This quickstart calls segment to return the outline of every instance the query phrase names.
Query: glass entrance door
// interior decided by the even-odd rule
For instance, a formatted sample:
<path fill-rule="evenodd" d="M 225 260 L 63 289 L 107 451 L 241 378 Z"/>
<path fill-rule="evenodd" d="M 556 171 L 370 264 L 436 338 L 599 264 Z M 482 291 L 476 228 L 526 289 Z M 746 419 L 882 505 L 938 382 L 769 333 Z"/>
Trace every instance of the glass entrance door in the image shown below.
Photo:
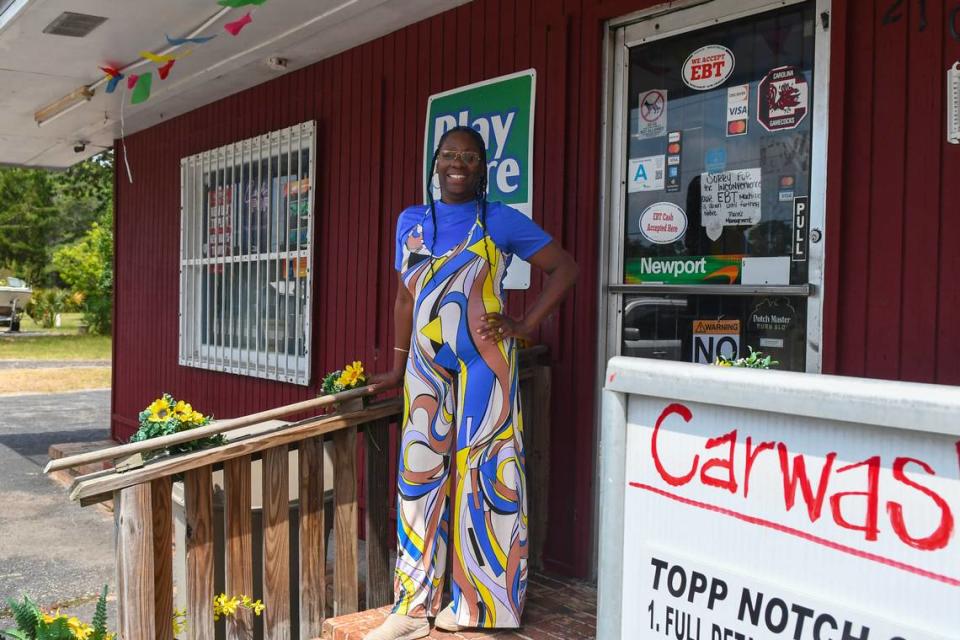
<path fill-rule="evenodd" d="M 751 348 L 773 356 L 784 370 L 819 371 L 819 301 L 821 274 L 823 140 L 818 103 L 818 11 L 815 1 L 775 4 L 715 1 L 684 10 L 644 19 L 618 30 L 615 47 L 613 152 L 608 272 L 608 353 L 705 363 L 747 355 Z"/>

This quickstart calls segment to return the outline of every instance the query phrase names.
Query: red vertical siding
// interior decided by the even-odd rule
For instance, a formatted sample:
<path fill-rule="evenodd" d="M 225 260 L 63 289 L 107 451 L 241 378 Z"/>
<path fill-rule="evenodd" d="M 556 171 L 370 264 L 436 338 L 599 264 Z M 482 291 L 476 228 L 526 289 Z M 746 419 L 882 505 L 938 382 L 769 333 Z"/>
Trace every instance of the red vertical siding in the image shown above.
<path fill-rule="evenodd" d="M 594 373 L 598 271 L 601 51 L 604 20 L 655 4 L 645 0 L 476 0 L 445 13 L 129 137 L 126 142 L 135 180 L 128 184 L 122 162 L 117 164 L 116 265 L 113 431 L 120 438 L 132 432 L 137 412 L 163 390 L 189 398 L 201 409 L 225 418 L 314 395 L 319 374 L 358 357 L 378 371 L 391 365 L 393 340 L 392 305 L 397 283 L 392 264 L 394 219 L 402 207 L 421 200 L 425 101 L 431 93 L 531 67 L 537 70 L 534 164 L 534 218 L 578 259 L 582 275 L 570 301 L 541 327 L 538 338 L 552 349 L 554 367 L 550 528 L 545 554 L 549 567 L 575 575 L 589 575 L 594 453 Z M 951 244 L 960 233 L 956 204 L 960 199 L 960 149 L 944 143 L 943 71 L 960 53 L 945 18 L 956 2 L 927 2 L 927 27 L 920 31 L 919 3 L 903 1 L 900 20 L 882 26 L 889 0 L 836 1 L 832 10 L 831 95 L 823 357 L 825 372 L 959 384 L 960 372 L 960 288 L 951 283 L 960 271 L 960 253 Z M 309 119 L 317 121 L 312 388 L 177 366 L 179 158 Z M 538 294 L 543 281 L 535 274 L 530 291 L 510 293 L 510 309 L 520 313 Z"/>
<path fill-rule="evenodd" d="M 960 264 L 953 242 L 960 232 L 957 216 L 960 147 L 945 143 L 944 70 L 960 57 L 960 42 L 951 32 L 948 17 L 960 4 L 955 0 L 932 2 L 861 0 L 835 4 L 831 58 L 831 109 L 827 225 L 827 261 L 824 351 L 824 372 L 947 384 L 960 384 L 960 289 L 952 281 Z"/>

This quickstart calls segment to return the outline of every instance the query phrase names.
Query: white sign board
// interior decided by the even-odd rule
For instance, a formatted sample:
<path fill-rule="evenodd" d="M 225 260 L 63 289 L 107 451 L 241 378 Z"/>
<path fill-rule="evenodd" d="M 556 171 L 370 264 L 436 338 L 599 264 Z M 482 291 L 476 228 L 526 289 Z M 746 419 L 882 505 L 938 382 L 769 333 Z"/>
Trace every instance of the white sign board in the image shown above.
<path fill-rule="evenodd" d="M 750 638 L 926 640 L 957 638 L 960 627 L 960 428 L 960 388 L 772 371 L 736 369 L 617 357 L 608 366 L 601 440 L 601 521 L 598 638 Z"/>
<path fill-rule="evenodd" d="M 660 190 L 664 189 L 664 165 L 665 161 L 663 155 L 657 155 L 640 158 L 630 159 L 628 163 L 628 182 L 627 189 L 629 193 Z"/>
<path fill-rule="evenodd" d="M 762 187 L 761 168 L 732 170 L 718 173 L 701 173 L 701 193 L 702 223 L 711 239 L 715 240 L 724 226 L 752 225 L 759 223 L 761 219 Z"/>

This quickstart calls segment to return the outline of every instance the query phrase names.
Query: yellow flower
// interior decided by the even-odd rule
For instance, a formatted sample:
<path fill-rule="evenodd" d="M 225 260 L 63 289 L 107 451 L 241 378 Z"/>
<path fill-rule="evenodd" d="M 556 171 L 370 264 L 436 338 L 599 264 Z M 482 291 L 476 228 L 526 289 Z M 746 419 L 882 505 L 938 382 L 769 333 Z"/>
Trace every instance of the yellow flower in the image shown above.
<path fill-rule="evenodd" d="M 188 416 L 183 419 L 186 421 L 198 425 L 202 425 L 207 418 L 201 413 L 196 411 L 192 411 Z"/>
<path fill-rule="evenodd" d="M 256 600 L 252 606 L 255 615 L 260 616 L 265 609 L 265 605 L 263 604 L 261 600 Z"/>
<path fill-rule="evenodd" d="M 192 406 L 190 404 L 181 400 L 177 401 L 176 405 L 173 410 L 175 415 L 178 419 L 183 420 L 188 417 L 194 413 Z"/>
<path fill-rule="evenodd" d="M 169 402 L 165 396 L 154 401 L 147 409 L 150 413 L 149 420 L 151 422 L 163 422 L 167 420 L 171 417 L 171 407 Z"/>
<path fill-rule="evenodd" d="M 186 614 L 186 609 L 175 609 L 173 615 L 172 620 L 173 634 L 175 637 L 180 635 L 185 632 L 187 627 Z"/>
<path fill-rule="evenodd" d="M 361 361 L 354 361 L 353 363 L 346 366 L 338 380 L 339 384 L 345 387 L 355 386 L 363 383 L 366 379 L 364 372 L 363 366 Z"/>

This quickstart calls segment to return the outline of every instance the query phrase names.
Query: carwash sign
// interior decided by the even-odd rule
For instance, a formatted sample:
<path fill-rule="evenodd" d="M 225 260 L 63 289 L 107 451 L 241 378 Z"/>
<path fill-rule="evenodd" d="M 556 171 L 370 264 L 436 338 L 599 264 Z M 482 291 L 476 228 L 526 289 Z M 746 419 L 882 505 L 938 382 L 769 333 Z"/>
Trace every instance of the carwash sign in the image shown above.
<path fill-rule="evenodd" d="M 628 638 L 850 640 L 947 640 L 960 630 L 960 427 L 960 390 L 954 387 L 773 371 L 737 369 L 620 357 L 609 361 L 604 392 L 601 443 L 598 638 Z"/>
<path fill-rule="evenodd" d="M 488 199 L 510 205 L 532 218 L 534 108 L 536 77 L 534 69 L 498 77 L 433 95 L 428 98 L 424 150 L 424 197 L 426 201 L 426 190 L 432 184 L 434 198 L 440 199 L 439 184 L 429 175 L 432 156 L 443 133 L 456 126 L 471 126 L 482 135 L 487 147 Z M 529 287 L 529 264 L 515 257 L 511 263 L 504 284 L 505 288 L 524 289 Z"/>

